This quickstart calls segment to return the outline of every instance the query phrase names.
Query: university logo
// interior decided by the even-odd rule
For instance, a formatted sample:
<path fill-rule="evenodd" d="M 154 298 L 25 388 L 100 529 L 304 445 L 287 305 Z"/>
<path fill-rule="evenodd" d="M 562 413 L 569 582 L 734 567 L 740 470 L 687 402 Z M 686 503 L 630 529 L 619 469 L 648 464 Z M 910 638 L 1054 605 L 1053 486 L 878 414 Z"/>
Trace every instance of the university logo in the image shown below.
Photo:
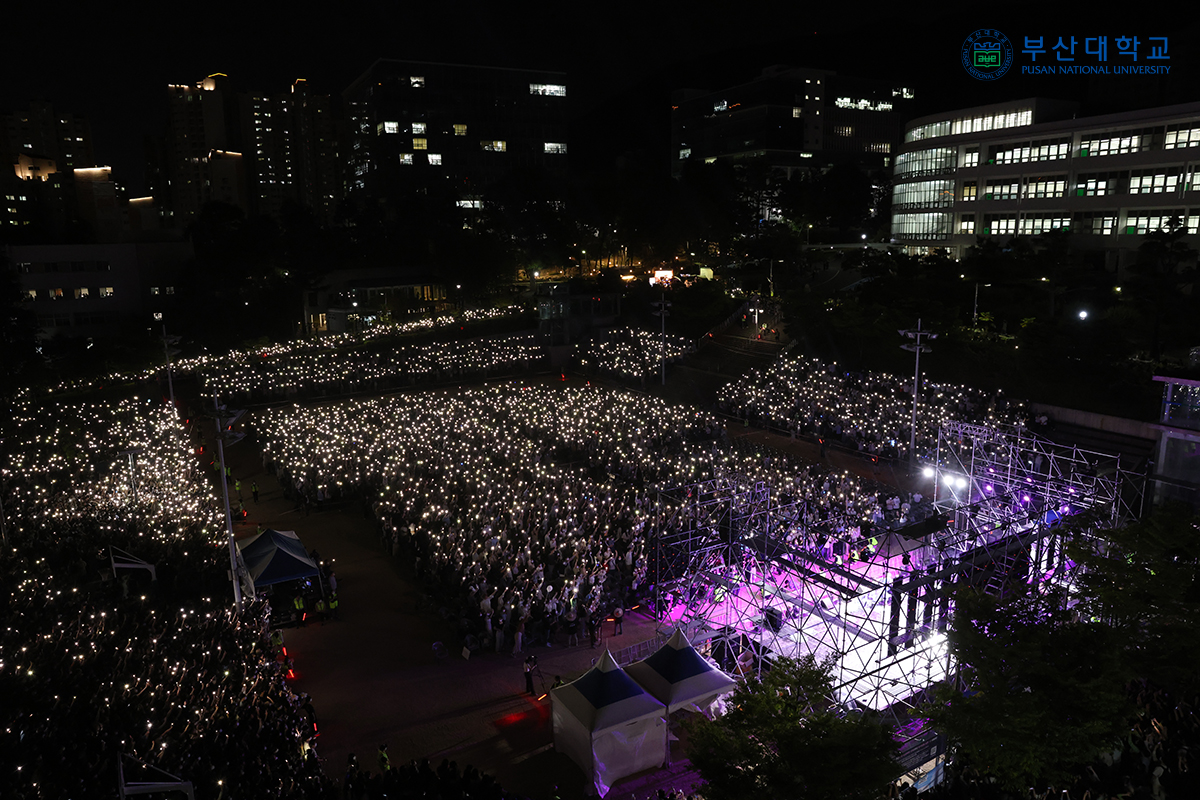
<path fill-rule="evenodd" d="M 962 45 L 962 63 L 969 75 L 980 80 L 995 80 L 1003 76 L 1013 64 L 1014 48 L 1008 38 L 998 30 L 990 29 L 980 29 L 969 35 Z"/>

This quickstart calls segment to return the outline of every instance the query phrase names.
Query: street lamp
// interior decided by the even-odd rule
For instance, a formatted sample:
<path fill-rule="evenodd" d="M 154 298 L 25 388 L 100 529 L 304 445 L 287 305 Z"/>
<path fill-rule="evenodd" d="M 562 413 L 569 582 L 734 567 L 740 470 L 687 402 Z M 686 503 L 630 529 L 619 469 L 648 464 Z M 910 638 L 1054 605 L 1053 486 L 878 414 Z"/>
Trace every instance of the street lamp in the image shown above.
<path fill-rule="evenodd" d="M 899 334 L 915 340 L 915 344 L 902 344 L 900 348 L 915 353 L 916 364 L 914 375 L 912 423 L 910 433 L 910 462 L 915 465 L 916 454 L 915 449 L 915 436 L 918 398 L 919 394 L 919 361 L 921 352 L 932 352 L 931 348 L 922 343 L 922 338 L 937 339 L 937 334 L 921 328 L 921 321 L 919 318 L 917 328 L 913 330 L 898 330 Z"/>
<path fill-rule="evenodd" d="M 1088 312 L 1086 310 L 1082 310 L 1078 312 L 1079 320 L 1086 320 L 1088 316 Z"/>

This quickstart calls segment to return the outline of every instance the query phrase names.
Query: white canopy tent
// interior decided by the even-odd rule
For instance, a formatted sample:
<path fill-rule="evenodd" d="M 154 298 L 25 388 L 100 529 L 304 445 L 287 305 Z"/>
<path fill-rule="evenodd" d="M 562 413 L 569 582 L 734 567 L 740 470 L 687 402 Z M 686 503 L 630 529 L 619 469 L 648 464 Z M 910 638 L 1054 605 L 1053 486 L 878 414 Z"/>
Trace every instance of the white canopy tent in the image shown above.
<path fill-rule="evenodd" d="M 600 796 L 606 795 L 613 783 L 621 778 L 664 763 L 666 759 L 666 710 L 663 704 L 647 693 L 618 666 L 606 650 L 595 666 L 577 680 L 551 691 L 553 732 L 555 748 L 568 756 L 582 768 Z"/>
<path fill-rule="evenodd" d="M 630 665 L 626 671 L 641 687 L 667 707 L 668 714 L 684 708 L 708 713 L 714 702 L 721 696 L 736 689 L 736 681 L 712 665 L 696 652 L 681 630 L 676 630 L 669 640 L 648 658 Z"/>

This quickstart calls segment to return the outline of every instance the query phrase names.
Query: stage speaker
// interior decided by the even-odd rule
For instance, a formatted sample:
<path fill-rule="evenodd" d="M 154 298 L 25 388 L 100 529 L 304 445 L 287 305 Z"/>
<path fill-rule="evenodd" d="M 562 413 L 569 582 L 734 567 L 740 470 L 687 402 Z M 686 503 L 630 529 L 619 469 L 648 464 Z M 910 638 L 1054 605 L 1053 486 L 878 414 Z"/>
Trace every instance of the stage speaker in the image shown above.
<path fill-rule="evenodd" d="M 764 612 L 764 619 L 766 626 L 770 628 L 772 632 L 779 633 L 782 626 L 782 611 L 773 607 L 768 607 Z"/>

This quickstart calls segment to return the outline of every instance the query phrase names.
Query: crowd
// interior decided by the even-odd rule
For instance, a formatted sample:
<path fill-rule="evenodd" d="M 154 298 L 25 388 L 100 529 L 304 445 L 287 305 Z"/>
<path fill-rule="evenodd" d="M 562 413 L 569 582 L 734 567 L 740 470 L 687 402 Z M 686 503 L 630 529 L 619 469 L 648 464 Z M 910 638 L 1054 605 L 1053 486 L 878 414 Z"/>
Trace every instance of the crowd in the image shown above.
<path fill-rule="evenodd" d="M 684 355 L 694 350 L 693 342 L 683 337 L 675 335 L 665 336 L 661 333 L 626 328 L 616 330 L 604 338 L 595 337 L 576 346 L 576 357 L 582 369 L 592 370 L 630 380 L 644 380 L 659 369 L 664 355 L 667 363 L 674 363 Z"/>
<path fill-rule="evenodd" d="M 797 525 L 826 521 L 825 536 L 857 537 L 864 520 L 883 518 L 892 498 L 871 482 L 726 441 L 723 427 L 713 415 L 627 392 L 590 387 L 572 388 L 508 384 L 264 412 L 255 418 L 267 465 L 295 497 L 354 498 L 379 520 L 383 545 L 393 552 L 412 554 L 418 572 L 460 625 L 468 646 L 520 651 L 523 642 L 553 642 L 558 633 L 592 634 L 590 623 L 646 597 L 654 577 L 651 532 L 657 519 L 680 527 L 695 523 L 680 511 L 688 500 L 658 491 L 721 475 L 734 476 L 739 483 L 767 482 L 791 494 L 805 510 Z"/>
<path fill-rule="evenodd" d="M 486 378 L 490 375 L 537 372 L 550 366 L 544 349 L 531 334 L 459 342 L 455 341 L 402 346 L 380 350 L 371 349 L 325 350 L 305 349 L 273 354 L 247 354 L 204 367 L 200 372 L 205 393 L 218 392 L 222 399 L 237 404 L 249 404 L 310 399 L 364 392 L 381 392 L 413 386 L 419 381 L 469 380 L 474 377 Z"/>
<path fill-rule="evenodd" d="M 910 433 L 912 429 L 912 380 L 881 373 L 850 372 L 836 364 L 801 356 L 781 359 L 765 370 L 754 369 L 722 388 L 718 395 L 718 408 L 734 417 L 804 435 L 814 436 L 866 453 L 905 460 L 909 458 Z M 990 393 L 967 387 L 923 381 L 917 408 L 915 447 L 919 458 L 933 458 L 941 422 L 949 418 L 991 423 L 1015 423 L 1025 415 L 1023 407 L 1008 400 L 1002 392 Z"/>
<path fill-rule="evenodd" d="M 256 602 L 238 616 L 231 612 L 220 513 L 212 491 L 200 473 L 185 430 L 167 407 L 135 398 L 117 402 L 71 405 L 27 400 L 15 405 L 13 433 L 1 467 L 6 539 L 0 557 L 4 588 L 0 600 L 5 627 L 0 633 L 0 783 L 2 796 L 15 798 L 112 797 L 116 792 L 117 761 L 124 755 L 133 779 L 146 779 L 135 771 L 138 760 L 192 783 L 199 797 L 248 797 L 315 798 L 336 796 L 336 785 L 322 776 L 313 746 L 315 721 L 311 702 L 291 690 L 266 630 L 267 608 Z M 115 547 L 156 570 L 114 566 Z"/>

